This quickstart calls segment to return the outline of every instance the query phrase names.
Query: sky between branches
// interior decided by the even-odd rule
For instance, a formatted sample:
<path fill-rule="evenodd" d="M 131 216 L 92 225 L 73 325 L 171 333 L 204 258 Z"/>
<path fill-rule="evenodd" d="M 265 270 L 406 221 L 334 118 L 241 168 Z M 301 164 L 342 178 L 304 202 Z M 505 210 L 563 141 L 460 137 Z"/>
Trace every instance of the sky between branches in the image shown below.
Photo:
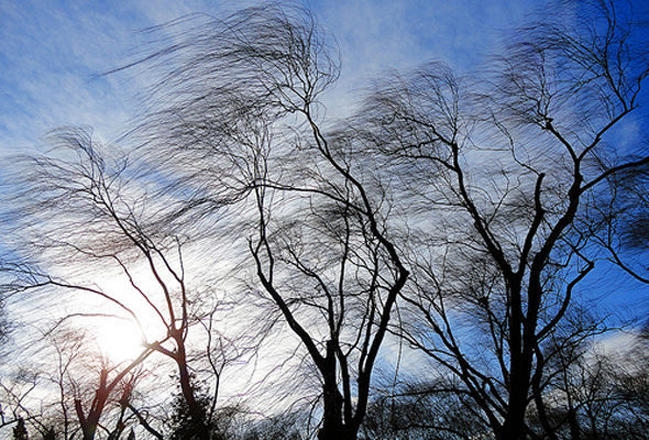
<path fill-rule="evenodd" d="M 35 147 L 47 131 L 63 125 L 85 125 L 93 127 L 100 137 L 110 141 L 129 128 L 128 123 L 139 107 L 138 100 L 146 84 L 146 78 L 136 77 L 134 70 L 106 76 L 102 74 L 135 59 L 147 41 L 148 36 L 143 29 L 192 13 L 204 13 L 217 17 L 223 16 L 234 9 L 257 3 L 252 1 L 150 0 L 132 0 L 120 2 L 91 2 L 80 0 L 2 0 L 0 6 L 0 151 L 3 155 L 21 152 Z M 486 54 L 496 49 L 502 32 L 521 22 L 539 3 L 532 1 L 521 2 L 465 0 L 449 2 L 439 0 L 425 1 L 354 0 L 350 1 L 304 0 L 303 4 L 312 10 L 325 30 L 337 40 L 342 56 L 342 76 L 330 99 L 328 115 L 333 116 L 345 111 L 351 99 L 367 85 L 367 81 L 386 68 L 406 69 L 434 59 L 446 61 L 456 68 L 467 69 L 484 60 Z"/>
<path fill-rule="evenodd" d="M 132 0 L 116 2 L 98 2 L 79 0 L 0 0 L 0 158 L 19 153 L 46 150 L 41 140 L 47 131 L 63 125 L 91 126 L 99 138 L 109 141 L 116 139 L 130 128 L 129 122 L 136 117 L 147 82 L 146 75 L 127 69 L 108 75 L 103 74 L 137 59 L 150 37 L 143 29 L 192 13 L 204 13 L 218 17 L 238 8 L 258 4 L 254 1 L 164 0 Z M 373 79 L 386 69 L 406 70 L 432 60 L 442 60 L 459 72 L 468 71 L 486 61 L 488 56 L 497 54 L 501 43 L 513 29 L 532 14 L 544 10 L 569 23 L 572 18 L 567 9 L 551 9 L 545 1 L 459 0 L 451 2 L 440 0 L 302 0 L 302 4 L 312 10 L 322 27 L 337 40 L 342 58 L 342 75 L 337 85 L 327 96 L 327 114 L 335 118 L 351 111 L 354 100 Z M 642 296 L 641 286 L 623 281 L 613 282 L 604 270 L 583 286 L 601 285 L 602 280 L 607 279 L 607 291 L 621 289 L 629 295 L 616 296 L 615 302 L 632 308 Z"/>

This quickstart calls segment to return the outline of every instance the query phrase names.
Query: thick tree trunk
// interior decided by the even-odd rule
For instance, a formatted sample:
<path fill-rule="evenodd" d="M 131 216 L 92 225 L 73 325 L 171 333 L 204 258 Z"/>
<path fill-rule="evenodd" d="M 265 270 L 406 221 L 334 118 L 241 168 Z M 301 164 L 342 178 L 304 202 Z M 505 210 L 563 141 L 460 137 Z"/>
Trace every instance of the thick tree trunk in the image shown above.
<path fill-rule="evenodd" d="M 84 412 L 81 399 L 75 399 L 74 403 L 77 415 L 82 432 L 83 440 L 93 440 L 95 436 L 98 424 L 110 391 L 107 387 L 107 383 L 108 371 L 105 369 L 101 369 L 99 385 L 95 393 L 95 396 L 86 415 Z"/>
<path fill-rule="evenodd" d="M 509 398 L 506 417 L 499 433 L 497 433 L 497 440 L 522 440 L 526 438 L 526 427 L 525 418 L 527 407 L 530 384 L 531 368 L 531 361 L 528 356 L 521 354 L 512 354 L 509 393 Z"/>
<path fill-rule="evenodd" d="M 568 414 L 568 421 L 570 429 L 570 440 L 580 440 L 581 437 L 580 432 L 580 427 L 579 423 L 577 419 L 577 413 L 574 408 L 570 407 Z"/>
<path fill-rule="evenodd" d="M 508 412 L 508 416 L 503 426 L 503 436 L 501 440 L 521 440 L 525 438 L 525 414 L 527 406 L 527 399 L 528 391 L 527 382 L 523 375 L 516 375 L 520 377 L 512 377 L 512 383 L 510 393 Z"/>
<path fill-rule="evenodd" d="M 353 421 L 345 421 L 343 415 L 343 398 L 338 388 L 336 369 L 336 360 L 335 353 L 336 347 L 334 341 L 327 341 L 327 353 L 324 361 L 323 376 L 323 393 L 324 407 L 323 424 L 318 433 L 318 440 L 356 440 L 357 436 L 358 428 L 351 423 Z"/>
<path fill-rule="evenodd" d="M 341 426 L 329 427 L 323 426 L 323 428 L 319 430 L 318 435 L 318 440 L 357 440 L 357 430 L 345 426 Z"/>
<path fill-rule="evenodd" d="M 195 431 L 195 440 L 210 440 L 210 431 L 207 423 L 205 410 L 196 399 L 195 392 L 191 382 L 191 376 L 188 368 L 184 346 L 181 341 L 177 341 L 178 350 L 175 359 L 178 367 L 179 375 L 179 380 L 182 394 L 190 413 Z"/>

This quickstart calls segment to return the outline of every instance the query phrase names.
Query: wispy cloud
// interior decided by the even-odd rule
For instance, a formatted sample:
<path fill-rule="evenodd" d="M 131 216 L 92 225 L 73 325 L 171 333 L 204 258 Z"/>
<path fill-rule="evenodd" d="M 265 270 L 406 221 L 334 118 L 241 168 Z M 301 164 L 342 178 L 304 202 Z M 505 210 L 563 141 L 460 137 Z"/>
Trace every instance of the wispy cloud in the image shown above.
<path fill-rule="evenodd" d="M 344 2 L 329 2 L 325 0 L 307 0 L 307 4 L 316 12 L 326 30 L 335 37 L 341 49 L 342 65 L 341 79 L 332 97 L 335 103 L 332 107 L 338 109 L 342 100 L 363 91 L 373 79 L 390 69 L 405 70 L 412 69 L 431 61 L 441 61 L 460 71 L 467 71 L 484 61 L 488 55 L 496 51 L 503 35 L 503 30 L 524 20 L 538 3 L 532 2 L 507 2 L 501 1 L 485 2 L 470 0 L 451 2 L 416 0 L 398 2 L 383 0 L 355 0 Z"/>
<path fill-rule="evenodd" d="M 0 103 L 0 145 L 4 152 L 20 150 L 37 141 L 44 132 L 57 126 L 68 124 L 88 124 L 107 131 L 114 129 L 124 117 L 128 105 L 114 82 L 96 77 L 97 73 L 118 62 L 131 29 L 136 30 L 140 21 L 127 10 L 101 10 L 90 3 L 76 2 L 67 3 L 19 2 L 8 5 L 6 1 L 0 8 L 0 25 L 2 76 L 0 83 L 3 98 Z"/>
<path fill-rule="evenodd" d="M 193 12 L 203 12 L 218 17 L 233 9 L 234 5 L 195 0 L 184 2 L 135 0 L 128 2 L 42 1 L 0 2 L 0 148 L 0 154 L 22 151 L 35 145 L 45 132 L 58 126 L 70 124 L 93 126 L 101 137 L 111 139 L 126 129 L 138 106 L 136 98 L 147 78 L 132 78 L 129 72 L 108 76 L 96 75 L 132 60 L 142 36 L 138 30 Z M 365 86 L 367 79 L 387 68 L 415 66 L 431 59 L 441 59 L 463 69 L 480 59 L 498 39 L 497 31 L 522 18 L 535 2 L 489 2 L 489 6 L 474 0 L 467 0 L 450 3 L 439 1 L 410 1 L 402 2 L 359 0 L 344 2 L 330 2 L 322 0 L 303 0 L 311 8 L 327 31 L 335 36 L 341 48 L 343 72 L 333 100 L 333 108 Z M 252 5 L 255 1 L 236 2 L 236 7 Z"/>

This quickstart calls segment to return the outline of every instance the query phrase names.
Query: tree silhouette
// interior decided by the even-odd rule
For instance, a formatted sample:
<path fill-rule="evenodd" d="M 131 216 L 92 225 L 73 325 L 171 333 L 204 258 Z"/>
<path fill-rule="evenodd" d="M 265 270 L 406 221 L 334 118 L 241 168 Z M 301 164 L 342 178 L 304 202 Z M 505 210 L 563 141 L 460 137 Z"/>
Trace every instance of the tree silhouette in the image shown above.
<path fill-rule="evenodd" d="M 28 432 L 26 428 L 24 419 L 21 416 L 17 421 L 16 425 L 13 429 L 13 439 L 16 440 L 28 440 L 29 438 Z"/>
<path fill-rule="evenodd" d="M 626 155 L 615 130 L 637 109 L 649 65 L 643 33 L 634 33 L 632 15 L 618 11 L 612 1 L 575 6 L 585 18 L 569 29 L 554 21 L 538 23 L 518 31 L 504 55 L 477 78 L 458 78 L 443 64 L 431 64 L 407 76 L 396 75 L 384 80 L 355 119 L 359 144 L 383 153 L 388 174 L 398 173 L 406 191 L 395 199 L 416 207 L 411 218 L 410 257 L 413 283 L 404 299 L 415 309 L 403 330 L 406 339 L 459 379 L 463 389 L 483 411 L 497 439 L 518 439 L 533 435 L 525 419 L 530 403 L 543 415 L 543 397 L 534 391 L 548 370 L 542 347 L 570 308 L 575 291 L 597 262 L 597 236 L 604 234 L 600 216 L 590 214 L 593 205 L 607 204 L 611 198 L 608 183 L 630 170 L 647 170 L 649 155 L 641 146 Z M 557 438 L 546 423 L 546 436 Z"/>
<path fill-rule="evenodd" d="M 129 373 L 153 353 L 159 353 L 172 361 L 175 366 L 181 391 L 195 419 L 208 417 L 194 395 L 190 359 L 199 364 L 205 361 L 218 389 L 218 377 L 227 363 L 238 356 L 218 334 L 212 322 L 220 301 L 215 297 L 209 297 L 202 292 L 213 292 L 212 284 L 189 286 L 186 279 L 182 237 L 174 234 L 155 215 L 160 208 L 160 201 L 147 198 L 146 188 L 135 184 L 137 171 L 131 168 L 128 157 L 110 153 L 84 129 L 66 128 L 52 133 L 49 139 L 57 152 L 47 156 L 24 158 L 25 172 L 21 170 L 15 181 L 22 181 L 23 192 L 15 198 L 14 210 L 17 235 L 25 237 L 21 252 L 33 262 L 14 267 L 16 278 L 9 287 L 19 293 L 39 292 L 51 295 L 64 293 L 84 295 L 103 301 L 107 312 L 99 312 L 90 307 L 77 313 L 71 313 L 59 318 L 54 327 L 75 319 L 116 317 L 132 321 L 140 327 L 143 344 L 141 353 L 130 362 L 115 369 L 113 378 L 109 378 L 108 368 L 100 374 L 99 384 L 88 408 L 84 408 L 80 398 L 75 403 L 75 410 L 86 439 L 93 439 L 108 397 Z M 187 344 L 190 326 L 195 326 L 195 334 L 203 330 L 208 333 L 205 348 L 196 348 Z M 102 272 L 125 283 L 118 287 L 102 284 Z M 208 438 L 209 434 L 205 429 L 201 438 Z M 149 330 L 144 328 L 143 321 L 148 321 Z M 193 350 L 198 350 L 202 353 L 195 357 Z"/>
<path fill-rule="evenodd" d="M 149 30 L 160 46 L 122 69 L 137 69 L 152 80 L 142 117 L 121 141 L 130 148 L 100 144 L 86 128 L 61 128 L 50 134 L 51 151 L 21 160 L 10 180 L 15 191 L 2 217 L 21 263 L 5 267 L 13 278 L 3 289 L 28 298 L 33 293 L 54 314 L 60 304 L 92 296 L 100 305 L 57 315 L 55 329 L 72 322 L 118 316 L 138 324 L 144 344 L 139 358 L 101 372 L 92 392 L 79 393 L 73 405 L 85 439 L 126 434 L 128 416 L 150 435 L 161 440 L 165 427 L 172 438 L 299 438 L 302 434 L 323 440 L 407 436 L 411 438 L 452 439 L 487 437 L 502 440 L 640 436 L 646 411 L 646 376 L 634 370 L 616 372 L 612 358 L 596 354 L 596 340 L 609 329 L 579 306 L 585 279 L 607 258 L 640 281 L 647 282 L 643 270 L 627 262 L 629 244 L 642 244 L 647 199 L 636 183 L 645 183 L 649 160 L 643 132 L 630 142 L 623 134 L 631 117 L 647 118 L 639 111 L 649 70 L 649 42 L 627 5 L 610 1 L 561 4 L 577 21 L 568 25 L 553 15 L 515 31 L 501 54 L 473 73 L 461 77 L 437 61 L 408 73 L 386 72 L 344 122 L 327 115 L 324 96 L 339 77 L 337 48 L 309 11 L 291 4 L 271 3 L 244 9 L 222 19 L 195 14 Z M 173 400 L 138 409 L 123 384 L 131 372 L 158 353 L 172 366 L 178 391 Z M 237 405 L 218 407 L 225 368 L 241 358 L 263 378 L 241 388 L 260 388 L 267 414 L 240 413 Z M 389 336 L 427 358 L 428 372 L 395 372 L 395 387 L 384 396 L 374 392 L 376 365 L 392 363 Z M 117 404 L 113 425 L 100 423 L 111 397 Z M 71 377 L 59 354 L 58 387 Z M 248 429 L 229 429 L 237 416 L 248 420 Z M 66 428 L 68 407 L 59 401 Z M 270 380 L 284 373 L 279 387 Z M 14 414 L 28 414 L 24 404 Z M 304 432 L 293 429 L 304 421 Z"/>
<path fill-rule="evenodd" d="M 241 217 L 232 227 L 241 231 L 240 240 L 248 246 L 257 283 L 246 277 L 245 287 L 271 301 L 273 317 L 276 313 L 301 342 L 321 388 L 322 423 L 318 436 L 322 439 L 355 439 L 367 409 L 372 373 L 397 297 L 409 277 L 387 223 L 390 204 L 384 187 L 344 143 L 323 131 L 318 113 L 320 94 L 338 78 L 338 63 L 313 17 L 307 11 L 275 4 L 240 11 L 223 20 L 194 18 L 192 33 L 182 26 L 177 36 L 183 41 L 144 59 L 167 68 L 154 90 L 163 106 L 145 118 L 139 136 L 146 141 L 147 160 L 159 166 L 155 170 L 173 183 L 163 189 L 184 198 L 186 204 L 170 219 L 192 229 L 218 218 L 228 206 Z M 266 321 L 271 327 L 279 320 L 274 317 Z"/>

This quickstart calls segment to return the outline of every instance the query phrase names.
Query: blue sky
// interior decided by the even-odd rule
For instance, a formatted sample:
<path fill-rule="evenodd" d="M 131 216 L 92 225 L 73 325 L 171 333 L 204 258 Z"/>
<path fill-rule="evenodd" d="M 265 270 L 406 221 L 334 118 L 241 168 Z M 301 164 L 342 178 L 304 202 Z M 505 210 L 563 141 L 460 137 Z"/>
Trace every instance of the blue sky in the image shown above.
<path fill-rule="evenodd" d="M 0 157 L 45 148 L 39 141 L 47 131 L 63 125 L 83 125 L 93 127 L 97 135 L 106 140 L 116 139 L 129 128 L 129 121 L 137 115 L 139 95 L 144 91 L 147 79 L 128 70 L 106 76 L 101 74 L 127 63 L 135 58 L 146 38 L 139 30 L 194 12 L 220 16 L 235 8 L 258 3 L 253 1 L 215 1 L 130 0 L 117 2 L 77 0 L 0 0 Z M 447 1 L 443 0 L 350 0 L 346 1 L 304 0 L 304 4 L 312 9 L 321 24 L 339 42 L 342 58 L 342 75 L 338 84 L 328 97 L 328 115 L 343 115 L 350 110 L 353 99 L 367 85 L 367 81 L 386 68 L 407 69 L 431 60 L 443 60 L 460 72 L 477 66 L 491 53 L 497 52 L 502 36 L 543 5 L 540 1 L 470 0 Z M 592 277 L 591 286 L 607 278 L 611 290 L 629 291 L 627 307 L 635 304 L 643 287 L 610 277 L 610 272 L 602 272 L 602 277 Z"/>
<path fill-rule="evenodd" d="M 259 3 L 255 1 L 195 0 L 123 0 L 119 1 L 63 0 L 0 0 L 0 161 L 13 154 L 46 149 L 40 140 L 48 131 L 64 125 L 89 125 L 101 139 L 111 141 L 127 131 L 141 106 L 139 100 L 148 80 L 129 69 L 110 75 L 102 74 L 135 60 L 147 38 L 141 30 L 197 11 L 220 17 L 232 9 Z M 302 0 L 313 11 L 320 23 L 339 43 L 342 59 L 342 74 L 339 82 L 327 97 L 327 113 L 333 117 L 345 115 L 368 82 L 386 69 L 406 70 L 432 60 L 442 60 L 461 73 L 478 66 L 490 55 L 496 53 L 506 33 L 544 5 L 542 0 Z M 649 309 L 649 288 L 620 275 L 618 271 L 604 264 L 579 287 L 592 301 L 627 316 L 641 314 Z M 4 245 L 0 236 L 0 254 Z"/>
<path fill-rule="evenodd" d="M 108 140 L 116 138 L 128 125 L 138 106 L 137 97 L 144 87 L 143 78 L 136 78 L 129 71 L 107 77 L 98 75 L 132 60 L 146 37 L 139 30 L 195 11 L 219 16 L 234 8 L 257 3 L 252 1 L 212 1 L 134 0 L 114 2 L 71 0 L 0 0 L 0 146 L 0 156 L 33 149 L 47 131 L 62 125 L 91 125 L 100 137 Z M 461 69 L 476 63 L 497 44 L 500 31 L 514 25 L 533 9 L 536 2 L 521 2 L 465 0 L 450 2 L 438 0 L 389 1 L 353 0 L 349 1 L 303 0 L 313 10 L 325 29 L 335 36 L 342 51 L 343 69 L 341 79 L 332 97 L 332 111 L 346 105 L 348 98 L 366 85 L 366 80 L 383 69 L 412 67 L 432 59 L 442 59 Z"/>

